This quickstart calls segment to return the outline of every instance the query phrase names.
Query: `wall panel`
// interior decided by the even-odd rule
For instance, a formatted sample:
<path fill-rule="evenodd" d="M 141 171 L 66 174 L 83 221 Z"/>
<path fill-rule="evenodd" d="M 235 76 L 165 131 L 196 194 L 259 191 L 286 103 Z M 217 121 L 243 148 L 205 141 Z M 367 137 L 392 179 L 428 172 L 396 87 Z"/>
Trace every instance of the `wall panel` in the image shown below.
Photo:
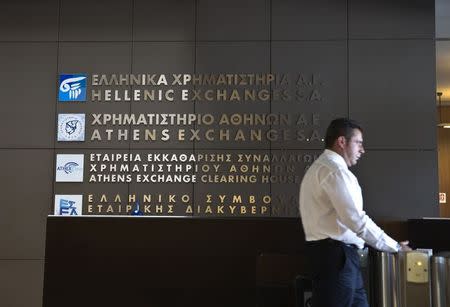
<path fill-rule="evenodd" d="M 196 0 L 180 1 L 175 0 L 165 1 L 134 0 L 134 7 L 133 32 L 133 40 L 138 41 L 195 41 L 195 4 Z"/>
<path fill-rule="evenodd" d="M 349 37 L 352 39 L 412 39 L 423 38 L 434 39 L 435 22 L 434 21 L 434 1 L 424 0 L 413 1 L 403 0 L 390 1 L 384 0 L 380 1 L 362 0 L 349 0 Z"/>
<path fill-rule="evenodd" d="M 0 292 L 1 302 L 3 306 L 14 307 L 20 307 L 24 306 L 31 307 L 38 307 L 42 306 L 42 294 L 44 270 L 44 260 L 0 260 Z"/>
<path fill-rule="evenodd" d="M 107 0 L 93 1 L 83 0 L 77 1 L 61 0 L 60 23 L 60 34 L 59 39 L 62 41 L 130 41 L 132 38 L 132 0 Z"/>
<path fill-rule="evenodd" d="M 53 150 L 45 150 L 29 149 L 25 150 L 3 149 L 0 152 L 0 184 L 2 192 L 0 196 L 0 240 L 0 259 L 43 259 L 45 244 L 45 228 L 46 218 L 50 211 L 52 195 L 53 165 Z"/>
<path fill-rule="evenodd" d="M 266 0 L 254 0 L 243 2 L 238 0 L 226 1 L 217 1 L 199 0 L 197 6 L 197 40 L 202 41 L 236 41 L 269 40 L 270 18 L 270 1 Z"/>
<path fill-rule="evenodd" d="M 438 177 L 436 161 L 437 156 L 435 151 L 402 151 L 398 150 L 386 151 L 377 151 L 373 150 L 367 152 L 359 162 L 355 171 L 363 191 L 365 209 L 370 216 L 376 220 L 385 220 L 396 221 L 414 218 L 429 217 L 438 216 L 437 195 L 437 187 Z"/>
<path fill-rule="evenodd" d="M 53 147 L 54 141 L 54 125 L 55 111 L 54 102 L 56 90 L 56 60 L 57 48 L 55 43 L 27 43 L 0 43 L 0 64 L 3 72 L 0 76 L 0 86 L 2 94 L 2 111 L 0 115 L 0 130 L 1 148 L 46 148 Z"/>
<path fill-rule="evenodd" d="M 434 106 L 435 102 L 435 54 L 433 40 L 359 40 L 350 42 L 349 49 L 349 104 L 350 116 L 360 121 L 365 127 L 364 134 L 366 147 L 370 149 L 374 148 L 381 149 L 435 149 L 436 145 L 435 121 L 436 115 Z"/>
<path fill-rule="evenodd" d="M 4 2 L 0 5 L 0 41 L 56 41 L 58 38 L 58 24 L 59 2 L 58 0 L 35 1 L 31 0 L 21 0 Z"/>
<path fill-rule="evenodd" d="M 322 40 L 347 39 L 347 5 L 345 1 L 322 0 L 316 1 L 306 1 L 285 0 L 281 1 L 272 1 L 272 40 Z"/>

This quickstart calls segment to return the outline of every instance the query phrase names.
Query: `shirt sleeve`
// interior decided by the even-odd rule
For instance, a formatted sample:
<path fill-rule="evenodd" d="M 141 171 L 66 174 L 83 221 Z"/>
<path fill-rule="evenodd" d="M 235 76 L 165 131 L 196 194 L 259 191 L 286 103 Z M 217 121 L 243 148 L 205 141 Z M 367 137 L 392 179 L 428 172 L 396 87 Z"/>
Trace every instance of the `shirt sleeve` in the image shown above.
<path fill-rule="evenodd" d="M 361 195 L 355 195 L 356 193 L 360 194 L 359 185 L 357 193 L 355 187 L 355 182 L 347 172 L 343 170 L 338 170 L 328 175 L 321 184 L 325 192 L 328 196 L 334 208 L 341 223 L 345 225 L 359 237 L 363 239 L 367 244 L 381 251 L 394 252 L 398 252 L 398 243 L 388 235 L 379 227 L 375 223 L 362 209 L 362 204 L 356 203 L 362 200 Z"/>

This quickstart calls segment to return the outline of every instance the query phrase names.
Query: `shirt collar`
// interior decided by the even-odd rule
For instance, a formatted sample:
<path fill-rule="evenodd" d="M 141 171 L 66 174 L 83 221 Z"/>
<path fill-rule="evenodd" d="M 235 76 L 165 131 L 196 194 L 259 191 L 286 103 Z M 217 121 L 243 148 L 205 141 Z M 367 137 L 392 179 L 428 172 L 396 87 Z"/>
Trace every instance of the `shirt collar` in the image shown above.
<path fill-rule="evenodd" d="M 334 151 L 329 149 L 325 149 L 323 154 L 328 158 L 330 159 L 339 165 L 343 167 L 348 168 L 348 166 L 343 157 Z"/>

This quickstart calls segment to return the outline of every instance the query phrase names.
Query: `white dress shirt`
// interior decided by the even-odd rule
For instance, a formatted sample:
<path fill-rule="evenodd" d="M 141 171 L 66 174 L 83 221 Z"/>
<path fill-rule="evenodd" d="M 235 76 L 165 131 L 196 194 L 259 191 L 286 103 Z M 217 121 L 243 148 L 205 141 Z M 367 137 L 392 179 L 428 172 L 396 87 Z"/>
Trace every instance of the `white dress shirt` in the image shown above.
<path fill-rule="evenodd" d="M 330 238 L 363 248 L 365 242 L 369 245 L 379 250 L 391 252 L 398 252 L 398 243 L 384 232 L 363 210 L 363 201 L 361 189 L 357 179 L 349 169 L 343 157 L 331 150 L 326 149 L 306 172 L 301 184 L 299 201 L 301 218 L 305 235 L 307 241 L 312 241 Z"/>

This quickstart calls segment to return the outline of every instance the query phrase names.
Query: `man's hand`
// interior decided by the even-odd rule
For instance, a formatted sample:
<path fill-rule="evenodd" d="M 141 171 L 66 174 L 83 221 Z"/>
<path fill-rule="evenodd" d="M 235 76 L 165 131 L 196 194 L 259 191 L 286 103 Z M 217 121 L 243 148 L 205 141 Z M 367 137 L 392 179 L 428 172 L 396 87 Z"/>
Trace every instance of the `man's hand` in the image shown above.
<path fill-rule="evenodd" d="M 400 247 L 399 250 L 400 251 L 405 252 L 412 251 L 412 248 L 408 246 L 409 242 L 410 241 L 401 241 L 403 242 L 399 242 Z"/>

